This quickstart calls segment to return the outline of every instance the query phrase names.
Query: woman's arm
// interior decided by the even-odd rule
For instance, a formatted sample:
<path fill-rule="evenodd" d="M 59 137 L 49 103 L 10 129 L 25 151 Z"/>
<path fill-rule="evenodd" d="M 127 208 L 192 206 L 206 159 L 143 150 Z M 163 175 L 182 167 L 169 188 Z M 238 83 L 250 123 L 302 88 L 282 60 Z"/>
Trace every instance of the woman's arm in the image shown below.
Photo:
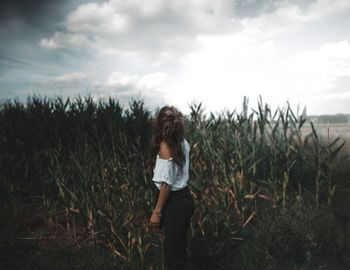
<path fill-rule="evenodd" d="M 167 199 L 170 192 L 170 187 L 167 183 L 163 182 L 161 185 L 161 188 L 159 193 L 158 200 L 156 206 L 154 210 L 157 213 L 155 214 L 160 214 L 161 210 L 162 210 L 165 203 Z"/>
<path fill-rule="evenodd" d="M 157 202 L 156 206 L 152 214 L 150 222 L 155 225 L 159 223 L 160 219 L 160 215 L 163 208 L 166 202 L 170 192 L 170 187 L 166 182 L 162 182 Z M 170 150 L 169 149 L 168 145 L 164 142 L 163 141 L 160 145 L 160 149 L 159 154 L 160 158 L 164 159 L 168 159 L 171 158 Z"/>

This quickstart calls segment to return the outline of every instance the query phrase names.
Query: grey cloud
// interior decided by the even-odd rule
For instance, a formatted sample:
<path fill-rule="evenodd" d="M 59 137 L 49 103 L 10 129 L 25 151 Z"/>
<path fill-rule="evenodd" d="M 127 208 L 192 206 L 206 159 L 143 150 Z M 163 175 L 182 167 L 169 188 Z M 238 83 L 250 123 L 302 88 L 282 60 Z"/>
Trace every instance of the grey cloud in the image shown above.
<path fill-rule="evenodd" d="M 101 5 L 97 5 L 92 3 L 80 6 L 69 14 L 65 22 L 66 30 L 67 35 L 83 34 L 89 36 L 95 36 L 100 45 L 104 47 L 115 47 L 122 50 L 140 50 L 153 52 L 168 51 L 175 53 L 194 48 L 194 41 L 198 34 L 208 33 L 217 34 L 229 32 L 238 27 L 234 21 L 228 22 L 233 17 L 233 2 L 229 1 L 223 0 L 221 5 L 217 4 L 210 4 L 204 2 L 203 6 L 190 6 L 176 7 L 176 1 L 164 1 L 160 7 L 153 13 L 145 15 L 144 6 L 149 3 L 128 4 L 124 4 L 120 1 L 108 1 Z M 59 34 L 55 33 L 50 37 L 44 39 L 42 45 L 51 44 L 53 49 L 55 44 L 64 44 L 64 40 L 59 38 Z M 126 19 L 125 28 L 117 31 L 117 26 L 113 27 L 108 25 L 113 23 L 112 18 L 118 18 L 118 16 Z M 82 46 L 78 40 L 76 46 Z M 69 47 L 75 44 L 65 44 Z M 104 13 L 110 16 L 103 16 Z M 191 0 L 187 5 L 191 5 Z"/>
<path fill-rule="evenodd" d="M 269 13 L 276 9 L 279 5 L 283 5 L 287 2 L 290 4 L 294 4 L 302 8 L 304 8 L 314 2 L 314 0 L 287 0 L 289 1 L 281 0 L 235 0 L 234 3 L 236 14 L 237 16 L 241 18 L 246 17 L 255 17 L 260 15 L 264 13 Z"/>
<path fill-rule="evenodd" d="M 160 52 L 169 52 L 175 55 L 179 55 L 197 49 L 196 38 L 202 34 L 220 35 L 239 31 L 242 27 L 240 19 L 246 17 L 255 17 L 263 13 L 270 13 L 280 6 L 286 5 L 286 1 L 278 1 L 268 0 L 262 1 L 252 0 L 248 1 L 238 0 L 202 1 L 200 5 L 194 1 L 147 1 L 142 2 L 109 0 L 102 3 L 95 2 L 83 4 L 71 10 L 63 23 L 65 27 L 63 31 L 57 31 L 41 40 L 40 44 L 44 47 L 53 49 L 62 47 L 71 48 L 87 48 L 87 40 L 92 40 L 97 48 L 116 48 L 123 50 L 145 51 L 152 54 L 156 54 Z M 288 2 L 302 8 L 308 6 L 312 1 L 293 0 Z M 75 38 L 80 34 L 81 38 Z"/>
<path fill-rule="evenodd" d="M 37 27 L 43 27 L 42 22 L 53 22 L 57 19 L 63 18 L 67 11 L 71 9 L 84 2 L 84 0 L 2 0 L 0 3 L 0 25 L 6 23 L 14 18 L 22 20 L 27 24 L 31 25 L 35 25 Z M 100 2 L 103 0 L 95 0 L 95 2 Z"/>
<path fill-rule="evenodd" d="M 32 0 L 31 1 L 11 0 L 2 0 L 0 3 L 0 21 L 2 22 L 12 18 L 13 17 L 19 17 L 23 19 L 28 22 L 34 22 L 43 17 L 39 15 L 45 14 L 50 11 L 59 1 Z"/>

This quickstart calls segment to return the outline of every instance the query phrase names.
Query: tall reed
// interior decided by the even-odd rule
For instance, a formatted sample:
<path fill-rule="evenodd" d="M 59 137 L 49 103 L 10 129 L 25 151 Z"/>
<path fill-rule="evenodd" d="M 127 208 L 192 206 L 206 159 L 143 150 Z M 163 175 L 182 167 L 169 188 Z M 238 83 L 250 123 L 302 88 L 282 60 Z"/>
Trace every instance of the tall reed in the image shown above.
<path fill-rule="evenodd" d="M 95 103 L 91 97 L 64 100 L 60 97 L 53 100 L 34 96 L 25 106 L 16 100 L 2 102 L 0 109 L 0 165 L 1 193 L 4 201 L 18 212 L 24 207 L 37 205 L 45 212 L 43 219 L 59 228 L 63 228 L 67 238 L 75 240 L 79 245 L 88 242 L 95 245 L 105 245 L 127 267 L 137 267 L 141 269 L 155 269 L 162 264 L 161 243 L 162 235 L 149 228 L 149 219 L 154 203 L 152 184 L 152 170 L 146 163 L 149 153 L 148 143 L 153 131 L 151 125 L 154 114 L 144 106 L 143 101 L 132 100 L 127 109 L 111 98 L 104 102 Z M 326 204 L 331 205 L 338 188 L 332 177 L 341 162 L 337 156 L 345 144 L 338 138 L 324 142 L 318 135 L 313 123 L 310 134 L 303 134 L 302 128 L 306 120 L 293 112 L 289 104 L 272 112 L 270 106 L 259 97 L 257 110 L 249 110 L 248 98 L 244 97 L 241 112 L 227 110 L 216 115 L 206 113 L 202 103 L 190 105 L 190 114 L 185 116 L 186 136 L 191 145 L 189 185 L 195 201 L 196 209 L 191 224 L 191 244 L 192 252 L 199 264 L 227 269 L 232 266 L 232 256 L 247 239 L 245 231 L 263 217 L 261 209 L 287 209 L 289 200 L 293 197 L 301 208 L 307 199 L 312 201 L 315 209 Z"/>

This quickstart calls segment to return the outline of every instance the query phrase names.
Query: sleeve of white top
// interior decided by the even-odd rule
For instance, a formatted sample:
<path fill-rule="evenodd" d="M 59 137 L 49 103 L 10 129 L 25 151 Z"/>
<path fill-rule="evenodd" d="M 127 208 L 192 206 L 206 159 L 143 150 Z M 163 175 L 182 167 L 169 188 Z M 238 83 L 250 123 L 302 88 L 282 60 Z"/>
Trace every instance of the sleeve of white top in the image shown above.
<path fill-rule="evenodd" d="M 172 158 L 168 159 L 162 159 L 158 157 L 157 156 L 155 167 L 153 171 L 154 175 L 152 180 L 156 182 L 165 182 L 169 185 L 171 186 L 174 184 L 177 171 L 177 167 L 175 163 Z"/>

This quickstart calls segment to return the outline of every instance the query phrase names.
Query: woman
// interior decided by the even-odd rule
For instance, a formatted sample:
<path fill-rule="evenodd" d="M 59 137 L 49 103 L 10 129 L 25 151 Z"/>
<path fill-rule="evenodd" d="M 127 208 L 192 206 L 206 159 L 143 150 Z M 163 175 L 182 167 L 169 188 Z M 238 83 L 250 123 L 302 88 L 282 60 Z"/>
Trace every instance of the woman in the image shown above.
<path fill-rule="evenodd" d="M 154 123 L 155 127 L 155 133 L 151 142 L 151 165 L 154 166 L 153 173 L 153 181 L 156 193 L 155 192 L 156 203 L 150 221 L 151 225 L 160 229 L 164 228 L 164 232 L 163 248 L 165 260 L 171 269 L 185 269 L 188 267 L 187 248 L 187 236 L 191 218 L 194 212 L 194 202 L 188 187 L 187 182 L 189 178 L 189 155 L 190 147 L 187 141 L 184 137 L 184 126 L 183 115 L 173 106 L 163 106 L 156 116 Z"/>

